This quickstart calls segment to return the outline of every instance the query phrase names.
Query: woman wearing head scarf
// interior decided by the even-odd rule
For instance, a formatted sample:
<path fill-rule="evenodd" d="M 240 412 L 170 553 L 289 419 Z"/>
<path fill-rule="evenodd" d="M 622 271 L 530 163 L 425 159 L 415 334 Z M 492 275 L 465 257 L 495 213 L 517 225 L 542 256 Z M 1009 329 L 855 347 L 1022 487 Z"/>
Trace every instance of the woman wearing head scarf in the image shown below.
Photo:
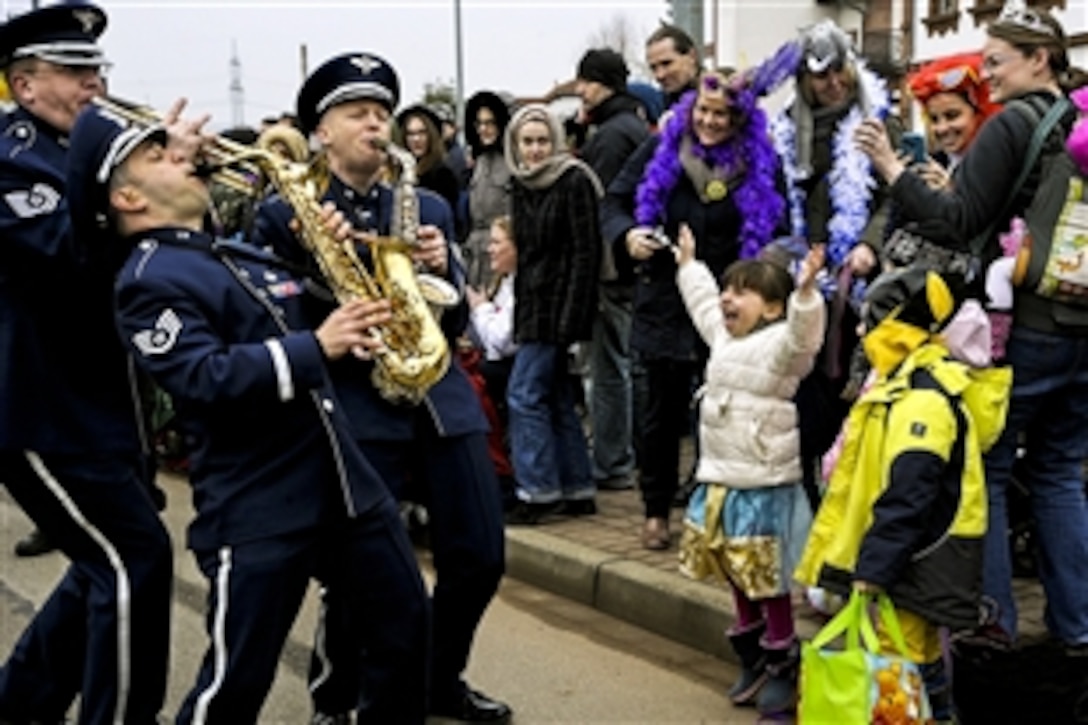
<path fill-rule="evenodd" d="M 510 111 L 506 102 L 497 94 L 489 91 L 479 91 L 467 100 L 465 111 L 464 133 L 472 156 L 472 174 L 468 184 L 468 210 L 469 232 L 462 248 L 466 267 L 467 283 L 477 289 L 491 289 L 493 280 L 487 249 L 491 225 L 495 218 L 509 214 L 510 173 L 503 155 L 503 139 L 510 117 Z"/>
<path fill-rule="evenodd" d="M 982 634 L 1006 644 L 1015 637 L 1017 621 L 1007 531 L 1006 491 L 1019 445 L 1027 446 L 1022 475 L 1029 489 L 1043 563 L 1039 573 L 1047 598 L 1047 625 L 1053 636 L 1070 646 L 1088 646 L 1088 511 L 1082 469 L 1088 446 L 1088 309 L 1040 295 L 1036 287 L 1015 288 L 1013 328 L 1006 347 L 1006 361 L 1013 367 L 1014 381 L 1006 429 L 985 460 L 989 507 L 983 587 L 991 605 L 992 623 Z M 981 130 L 952 175 L 951 191 L 932 191 L 920 177 L 908 172 L 876 128 L 866 123 L 859 130 L 855 139 L 890 185 L 891 194 L 907 219 L 923 220 L 929 241 L 958 249 L 988 229 L 1006 229 L 1012 216 L 1024 216 L 1043 181 L 1048 162 L 1057 156 L 1077 114 L 1070 106 L 1054 131 L 1056 146 L 1040 156 L 1019 192 L 1012 199 L 1013 185 L 1023 169 L 1036 123 L 1025 108 L 1038 105 L 1048 109 L 1060 102 L 1080 73 L 1070 67 L 1067 37 L 1059 22 L 1047 12 L 1009 2 L 996 21 L 989 25 L 983 49 L 982 76 L 991 87 L 991 101 L 1006 104 Z M 984 258 L 999 256 L 997 234 L 985 241 Z M 1029 232 L 1038 240 L 1053 232 L 1032 225 L 1029 215 Z"/>
<path fill-rule="evenodd" d="M 515 283 L 515 336 L 518 346 L 507 390 L 511 447 L 516 483 L 517 504 L 507 515 L 508 523 L 535 524 L 542 515 L 560 509 L 572 515 L 595 514 L 595 487 L 591 472 L 587 444 L 575 406 L 575 380 L 568 371 L 568 348 L 573 343 L 591 338 L 602 249 L 597 205 L 603 191 L 593 170 L 567 152 L 560 123 L 542 104 L 524 107 L 513 116 L 505 134 L 505 159 L 512 178 L 511 205 L 514 236 L 519 247 Z"/>
<path fill-rule="evenodd" d="M 774 236 L 784 218 L 786 204 L 778 187 L 779 163 L 767 132 L 766 116 L 756 106 L 757 98 L 792 72 L 797 59 L 797 47 L 790 46 L 751 75 L 729 77 L 710 71 L 698 80 L 696 89 L 685 93 L 664 122 L 659 136 L 650 137 L 633 155 L 609 188 L 603 223 L 605 241 L 614 245 L 617 263 L 636 270 L 631 340 L 632 354 L 644 372 L 643 395 L 635 396 L 640 440 L 640 479 L 645 515 L 641 543 L 650 550 L 670 547 L 669 513 L 678 485 L 680 439 L 690 430 L 690 402 L 693 385 L 701 373 L 707 352 L 688 316 L 676 284 L 676 263 L 666 240 L 676 238 L 681 221 L 691 226 L 696 242 L 696 257 L 705 262 L 716 279 L 737 258 L 753 258 Z"/>

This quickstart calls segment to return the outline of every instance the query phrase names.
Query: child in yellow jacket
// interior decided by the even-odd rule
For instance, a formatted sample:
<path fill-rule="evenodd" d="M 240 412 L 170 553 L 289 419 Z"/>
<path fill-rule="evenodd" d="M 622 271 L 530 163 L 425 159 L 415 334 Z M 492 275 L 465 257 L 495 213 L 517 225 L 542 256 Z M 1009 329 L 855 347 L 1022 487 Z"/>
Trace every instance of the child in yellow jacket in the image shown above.
<path fill-rule="evenodd" d="M 848 418 L 844 447 L 812 527 L 796 576 L 802 584 L 821 587 L 844 596 L 852 589 L 887 592 L 896 606 L 912 660 L 922 667 L 935 718 L 940 721 L 951 717 L 951 697 L 942 662 L 938 627 L 963 630 L 977 626 L 981 591 L 982 558 L 987 509 L 982 454 L 996 439 L 1003 426 L 1012 374 L 1008 369 L 976 370 L 952 358 L 939 332 L 954 314 L 957 305 L 948 284 L 940 275 L 913 267 L 885 274 L 870 289 L 863 314 L 865 351 L 879 378 L 856 403 Z"/>

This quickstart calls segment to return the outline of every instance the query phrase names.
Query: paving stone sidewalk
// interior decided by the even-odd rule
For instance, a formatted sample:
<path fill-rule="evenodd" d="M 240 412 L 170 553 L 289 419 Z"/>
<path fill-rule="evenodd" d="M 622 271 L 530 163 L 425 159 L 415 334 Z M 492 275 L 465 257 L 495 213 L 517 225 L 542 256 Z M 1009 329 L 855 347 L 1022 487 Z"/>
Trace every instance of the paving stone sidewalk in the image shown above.
<path fill-rule="evenodd" d="M 641 500 L 637 490 L 599 492 L 597 497 L 598 515 L 582 517 L 554 516 L 533 527 L 507 527 L 508 574 L 544 588 L 564 594 L 657 633 L 727 659 L 733 658 L 722 632 L 734 621 L 730 596 L 720 583 L 695 582 L 678 572 L 677 547 L 683 510 L 673 509 L 669 524 L 673 535 L 673 548 L 662 552 L 643 550 L 638 536 L 643 520 Z M 1037 580 L 1017 579 L 1014 585 L 1020 609 L 1022 641 L 1031 641 L 1046 637 L 1043 616 L 1044 597 Z M 803 636 L 812 636 L 820 625 L 819 614 L 797 599 L 798 631 Z"/>

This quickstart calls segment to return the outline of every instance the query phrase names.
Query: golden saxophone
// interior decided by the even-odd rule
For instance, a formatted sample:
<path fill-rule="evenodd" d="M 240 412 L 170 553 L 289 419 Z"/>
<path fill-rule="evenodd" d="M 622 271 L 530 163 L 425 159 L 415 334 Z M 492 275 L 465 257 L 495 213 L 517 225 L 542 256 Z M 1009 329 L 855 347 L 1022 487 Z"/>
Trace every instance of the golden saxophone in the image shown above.
<path fill-rule="evenodd" d="M 292 208 L 297 220 L 297 234 L 303 246 L 315 259 L 335 298 L 341 303 L 356 299 L 389 299 L 393 319 L 371 331 L 384 343 L 376 353 L 372 379 L 381 396 L 393 402 L 419 403 L 430 388 L 444 376 L 450 364 L 449 346 L 419 285 L 411 253 L 419 215 L 406 216 L 403 209 L 394 209 L 394 226 L 391 237 L 368 238 L 367 242 L 373 263 L 372 273 L 358 255 L 354 240 L 337 240 L 322 223 L 320 200 L 327 185 L 327 169 L 322 163 L 308 164 L 293 163 L 272 152 L 216 137 L 205 148 L 206 159 L 216 169 L 211 178 L 256 197 L 269 182 Z M 152 125 L 162 122 L 153 112 L 115 99 L 96 98 L 94 102 L 109 112 L 133 123 Z M 411 205 L 417 203 L 413 188 L 399 189 L 393 203 L 409 204 L 401 198 L 411 196 Z M 406 230 L 412 235 L 407 241 L 397 234 Z M 405 183 L 413 181 L 411 172 Z"/>

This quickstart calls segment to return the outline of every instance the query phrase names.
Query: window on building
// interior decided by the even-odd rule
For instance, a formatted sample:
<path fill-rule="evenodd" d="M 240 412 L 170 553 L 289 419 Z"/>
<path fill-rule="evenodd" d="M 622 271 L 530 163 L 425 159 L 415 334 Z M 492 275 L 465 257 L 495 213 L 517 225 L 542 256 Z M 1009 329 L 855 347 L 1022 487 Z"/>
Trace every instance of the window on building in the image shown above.
<path fill-rule="evenodd" d="M 997 19 L 1004 5 L 1003 0 L 975 0 L 974 6 L 969 9 L 977 27 Z M 1028 6 L 1044 10 L 1065 9 L 1067 5 L 1067 0 L 1028 0 Z"/>
<path fill-rule="evenodd" d="M 959 19 L 959 0 L 929 0 L 929 14 L 923 20 L 930 35 L 942 35 L 948 32 L 958 29 Z"/>

